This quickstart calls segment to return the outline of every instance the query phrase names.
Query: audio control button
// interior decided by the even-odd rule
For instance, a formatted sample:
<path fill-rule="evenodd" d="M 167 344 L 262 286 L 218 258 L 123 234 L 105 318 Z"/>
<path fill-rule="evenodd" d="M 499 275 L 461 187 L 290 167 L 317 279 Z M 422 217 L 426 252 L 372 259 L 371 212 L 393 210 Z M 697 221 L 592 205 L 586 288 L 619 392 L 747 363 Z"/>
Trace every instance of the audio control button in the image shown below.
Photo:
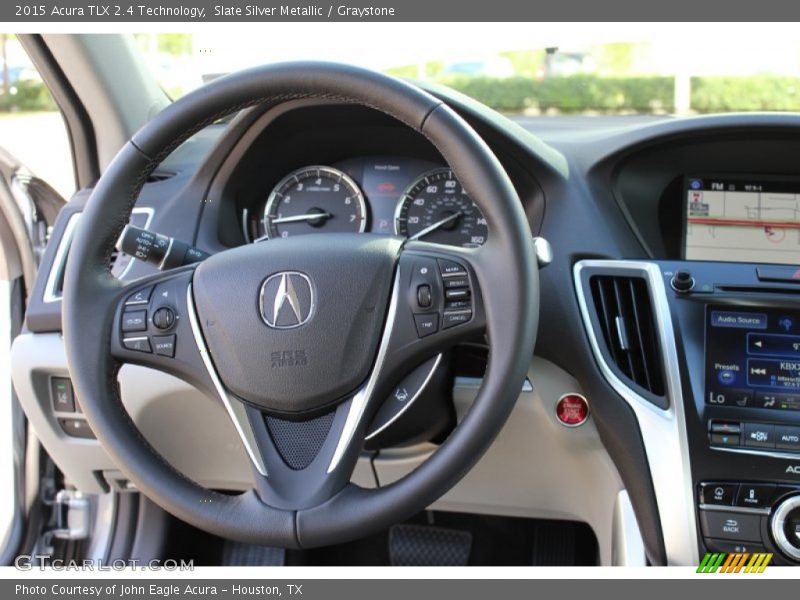
<path fill-rule="evenodd" d="M 736 506 L 752 508 L 762 508 L 770 506 L 775 494 L 776 486 L 767 484 L 758 484 L 754 485 L 746 484 L 741 484 L 736 500 Z"/>
<path fill-rule="evenodd" d="M 738 490 L 738 484 L 724 483 L 706 483 L 701 485 L 700 503 L 707 505 L 732 506 L 736 498 Z"/>
<path fill-rule="evenodd" d="M 713 510 L 700 510 L 701 528 L 705 537 L 746 542 L 753 542 L 762 543 L 761 532 L 761 515 L 744 513 Z"/>

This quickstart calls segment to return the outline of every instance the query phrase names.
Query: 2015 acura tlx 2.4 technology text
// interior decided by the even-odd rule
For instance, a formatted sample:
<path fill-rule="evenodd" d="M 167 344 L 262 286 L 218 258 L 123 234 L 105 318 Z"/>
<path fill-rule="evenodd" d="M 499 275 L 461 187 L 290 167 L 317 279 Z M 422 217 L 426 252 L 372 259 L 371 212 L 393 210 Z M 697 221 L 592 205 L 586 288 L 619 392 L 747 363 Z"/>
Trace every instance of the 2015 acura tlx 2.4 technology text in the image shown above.
<path fill-rule="evenodd" d="M 424 28 L 410 58 L 398 51 L 400 39 L 344 37 L 319 52 L 340 62 L 282 60 L 313 54 L 314 35 L 224 33 L 125 35 L 21 35 L 7 41 L 35 76 L 6 68 L 14 102 L 53 97 L 69 129 L 69 139 L 40 168 L 69 164 L 66 178 L 48 174 L 53 186 L 5 152 L 0 153 L 0 308 L 7 317 L 17 423 L 8 453 L 19 458 L 9 489 L 18 490 L 18 521 L 9 527 L 8 557 L 33 557 L 25 565 L 86 560 L 92 564 L 227 565 L 699 565 L 706 553 L 771 555 L 770 565 L 800 565 L 800 320 L 797 255 L 800 220 L 800 116 L 797 112 L 666 116 L 664 112 L 718 113 L 720 98 L 749 74 L 720 75 L 711 59 L 666 67 L 687 35 L 616 39 L 631 29 L 611 27 L 589 45 L 572 27 L 546 31 L 567 41 L 536 45 L 529 25 L 504 24 L 503 36 L 467 35 L 484 55 L 447 30 Z M 703 29 L 714 38 L 712 57 L 727 47 L 740 65 L 791 63 L 800 51 L 782 55 Z M 0 118 L 0 143 L 12 145 L 15 120 L 50 130 L 53 122 L 37 103 Z M 193 591 L 162 582 L 149 595 L 221 595 L 224 585 Z M 281 583 L 238 587 L 239 595 L 297 595 Z M 240 16 L 253 6 L 220 5 L 220 15 Z M 99 581 L 82 594 L 110 595 Z M 653 115 L 597 115 L 598 110 Z"/>

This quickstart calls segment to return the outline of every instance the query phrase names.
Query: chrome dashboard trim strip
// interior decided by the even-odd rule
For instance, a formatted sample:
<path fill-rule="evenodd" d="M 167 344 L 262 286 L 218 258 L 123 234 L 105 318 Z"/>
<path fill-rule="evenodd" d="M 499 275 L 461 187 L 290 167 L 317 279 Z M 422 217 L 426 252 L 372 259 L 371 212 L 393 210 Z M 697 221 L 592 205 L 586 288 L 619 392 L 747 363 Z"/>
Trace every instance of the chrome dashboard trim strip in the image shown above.
<path fill-rule="evenodd" d="M 195 341 L 203 363 L 226 410 L 237 431 L 246 451 L 257 471 L 263 476 L 267 477 L 267 470 L 259 450 L 256 438 L 246 412 L 244 404 L 240 401 L 230 396 L 221 381 L 217 373 L 205 344 L 194 305 L 193 298 L 192 284 L 187 285 L 187 294 L 186 299 L 188 316 Z"/>
<path fill-rule="evenodd" d="M 668 565 L 697 565 L 699 558 L 696 516 L 680 373 L 674 331 L 661 269 L 655 263 L 621 260 L 584 260 L 576 263 L 573 272 L 577 297 L 586 332 L 596 361 L 605 379 L 633 410 L 640 428 L 655 495 Z M 622 381 L 605 361 L 590 316 L 587 294 L 582 282 L 582 273 L 588 269 L 596 269 L 604 274 L 643 277 L 647 280 L 662 352 L 669 405 L 668 409 L 661 409 L 650 402 Z"/>
<path fill-rule="evenodd" d="M 746 448 L 730 448 L 715 446 L 709 446 L 711 450 L 722 452 L 736 453 L 740 454 L 762 456 L 783 459 L 792 460 L 800 463 L 800 453 L 783 452 L 779 450 L 769 450 L 767 449 L 761 450 Z"/>

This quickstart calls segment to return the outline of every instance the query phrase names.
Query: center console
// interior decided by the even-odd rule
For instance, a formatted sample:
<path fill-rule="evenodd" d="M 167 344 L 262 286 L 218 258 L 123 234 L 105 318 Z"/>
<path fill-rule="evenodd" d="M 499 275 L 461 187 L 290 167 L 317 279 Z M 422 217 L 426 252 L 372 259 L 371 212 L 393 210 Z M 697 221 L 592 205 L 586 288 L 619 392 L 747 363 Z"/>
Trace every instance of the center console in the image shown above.
<path fill-rule="evenodd" d="M 659 262 L 677 343 L 691 471 L 701 551 L 732 552 L 772 552 L 776 564 L 800 563 L 800 179 L 750 175 L 701 175 L 684 178 L 684 211 L 683 260 Z"/>
<path fill-rule="evenodd" d="M 775 564 L 795 564 L 800 561 L 800 275 L 795 267 L 712 262 L 689 262 L 659 263 L 665 280 L 676 336 L 681 342 L 686 425 L 700 536 L 706 551 L 729 552 L 773 552 Z"/>

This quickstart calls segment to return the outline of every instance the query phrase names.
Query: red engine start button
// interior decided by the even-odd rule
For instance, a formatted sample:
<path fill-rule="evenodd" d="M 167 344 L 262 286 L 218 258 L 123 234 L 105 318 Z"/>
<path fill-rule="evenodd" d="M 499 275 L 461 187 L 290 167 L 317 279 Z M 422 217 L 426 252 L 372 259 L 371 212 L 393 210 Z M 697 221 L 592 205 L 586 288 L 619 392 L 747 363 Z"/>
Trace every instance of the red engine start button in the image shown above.
<path fill-rule="evenodd" d="M 579 394 L 566 394 L 560 398 L 556 405 L 555 413 L 558 419 L 563 425 L 570 427 L 576 427 L 581 425 L 586 422 L 589 414 L 589 407 L 587 399 Z"/>

